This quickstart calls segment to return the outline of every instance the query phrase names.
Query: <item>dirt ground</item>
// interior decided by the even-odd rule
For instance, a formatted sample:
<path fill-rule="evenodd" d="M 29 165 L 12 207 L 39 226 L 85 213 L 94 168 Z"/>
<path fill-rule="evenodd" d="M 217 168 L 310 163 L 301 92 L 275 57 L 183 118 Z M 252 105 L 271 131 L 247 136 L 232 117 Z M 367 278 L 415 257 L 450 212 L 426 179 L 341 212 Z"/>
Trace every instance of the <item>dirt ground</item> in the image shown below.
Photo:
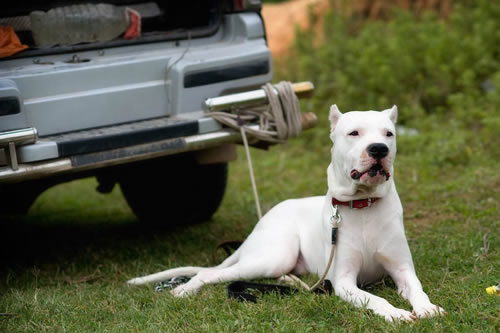
<path fill-rule="evenodd" d="M 308 25 L 308 7 L 311 6 L 314 11 L 323 11 L 327 9 L 329 5 L 329 0 L 294 0 L 275 4 L 263 4 L 262 14 L 266 25 L 266 32 L 270 49 L 274 57 L 278 57 L 284 55 L 293 42 L 295 25 L 299 25 L 302 29 Z"/>
<path fill-rule="evenodd" d="M 308 24 L 309 7 L 317 14 L 325 13 L 332 5 L 337 10 L 342 10 L 345 14 L 359 16 L 368 19 L 388 19 L 391 8 L 394 6 L 417 13 L 427 10 L 432 10 L 445 18 L 451 11 L 453 0 L 354 0 L 350 1 L 338 0 L 289 0 L 289 1 L 273 4 L 264 4 L 262 12 L 265 22 L 269 46 L 273 55 L 275 58 L 284 56 L 294 39 L 295 24 L 304 29 Z M 317 37 L 321 39 L 321 21 L 322 15 L 318 15 L 317 30 L 318 32 Z"/>

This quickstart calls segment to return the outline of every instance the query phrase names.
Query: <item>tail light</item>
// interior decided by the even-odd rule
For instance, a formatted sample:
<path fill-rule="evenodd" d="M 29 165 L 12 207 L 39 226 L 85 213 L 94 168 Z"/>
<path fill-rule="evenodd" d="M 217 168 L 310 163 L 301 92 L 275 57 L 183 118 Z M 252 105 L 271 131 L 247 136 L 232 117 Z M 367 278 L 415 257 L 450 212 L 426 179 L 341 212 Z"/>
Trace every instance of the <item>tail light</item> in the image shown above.
<path fill-rule="evenodd" d="M 262 1 L 260 0 L 233 0 L 233 10 L 236 12 L 245 11 L 249 11 L 260 10 L 262 5 Z"/>

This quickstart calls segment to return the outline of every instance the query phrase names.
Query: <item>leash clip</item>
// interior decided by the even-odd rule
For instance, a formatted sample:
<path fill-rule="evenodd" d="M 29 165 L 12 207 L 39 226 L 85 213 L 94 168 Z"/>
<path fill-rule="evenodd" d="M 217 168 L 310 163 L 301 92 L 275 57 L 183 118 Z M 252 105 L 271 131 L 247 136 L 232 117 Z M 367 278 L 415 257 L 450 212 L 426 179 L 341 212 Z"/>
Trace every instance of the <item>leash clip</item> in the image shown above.
<path fill-rule="evenodd" d="M 340 214 L 338 205 L 332 205 L 332 216 L 330 217 L 330 221 L 332 225 L 337 224 L 337 225 L 341 223 L 342 219 L 341 215 Z"/>
<path fill-rule="evenodd" d="M 178 286 L 182 284 L 187 283 L 191 278 L 187 276 L 176 276 L 167 281 L 164 281 L 158 282 L 154 289 L 157 292 L 161 292 L 165 289 L 173 289 Z"/>

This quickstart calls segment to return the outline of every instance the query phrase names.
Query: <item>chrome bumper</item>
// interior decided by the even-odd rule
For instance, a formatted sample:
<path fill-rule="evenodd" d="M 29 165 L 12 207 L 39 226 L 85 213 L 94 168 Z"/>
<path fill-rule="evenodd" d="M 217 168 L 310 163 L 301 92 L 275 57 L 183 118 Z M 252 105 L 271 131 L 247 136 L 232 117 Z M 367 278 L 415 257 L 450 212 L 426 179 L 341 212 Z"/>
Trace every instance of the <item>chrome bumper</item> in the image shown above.
<path fill-rule="evenodd" d="M 133 162 L 185 152 L 205 149 L 221 145 L 227 143 L 234 143 L 239 142 L 240 138 L 239 132 L 228 130 L 220 130 L 220 131 L 181 138 L 170 139 L 146 144 L 94 153 L 79 155 L 68 158 L 64 158 L 26 164 L 20 164 L 16 170 L 9 167 L 0 167 L 0 183 L 12 183 L 48 177 L 58 174 L 64 174 L 89 170 Z"/>
<path fill-rule="evenodd" d="M 8 131 L 0 133 L 0 148 L 4 148 L 5 156 L 6 163 L 8 164 L 9 168 L 16 172 L 19 168 L 16 146 L 18 146 L 35 143 L 37 139 L 37 130 L 34 128 L 25 128 L 16 130 Z"/>

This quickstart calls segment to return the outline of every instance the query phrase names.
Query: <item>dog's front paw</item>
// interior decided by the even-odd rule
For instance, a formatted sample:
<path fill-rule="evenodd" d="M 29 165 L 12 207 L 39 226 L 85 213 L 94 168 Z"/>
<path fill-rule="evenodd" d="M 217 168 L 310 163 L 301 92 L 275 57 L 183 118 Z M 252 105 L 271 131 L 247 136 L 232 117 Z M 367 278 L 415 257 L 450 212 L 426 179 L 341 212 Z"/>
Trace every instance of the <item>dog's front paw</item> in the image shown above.
<path fill-rule="evenodd" d="M 397 308 L 395 307 L 391 307 L 379 311 L 375 311 L 375 313 L 380 315 L 384 317 L 387 321 L 392 322 L 396 321 L 413 322 L 416 318 L 416 316 L 410 312 L 406 310 Z"/>
<path fill-rule="evenodd" d="M 444 315 L 448 313 L 442 308 L 438 306 L 431 303 L 429 303 L 424 305 L 414 307 L 414 308 L 412 313 L 416 315 L 419 318 L 429 318 L 438 315 Z"/>

